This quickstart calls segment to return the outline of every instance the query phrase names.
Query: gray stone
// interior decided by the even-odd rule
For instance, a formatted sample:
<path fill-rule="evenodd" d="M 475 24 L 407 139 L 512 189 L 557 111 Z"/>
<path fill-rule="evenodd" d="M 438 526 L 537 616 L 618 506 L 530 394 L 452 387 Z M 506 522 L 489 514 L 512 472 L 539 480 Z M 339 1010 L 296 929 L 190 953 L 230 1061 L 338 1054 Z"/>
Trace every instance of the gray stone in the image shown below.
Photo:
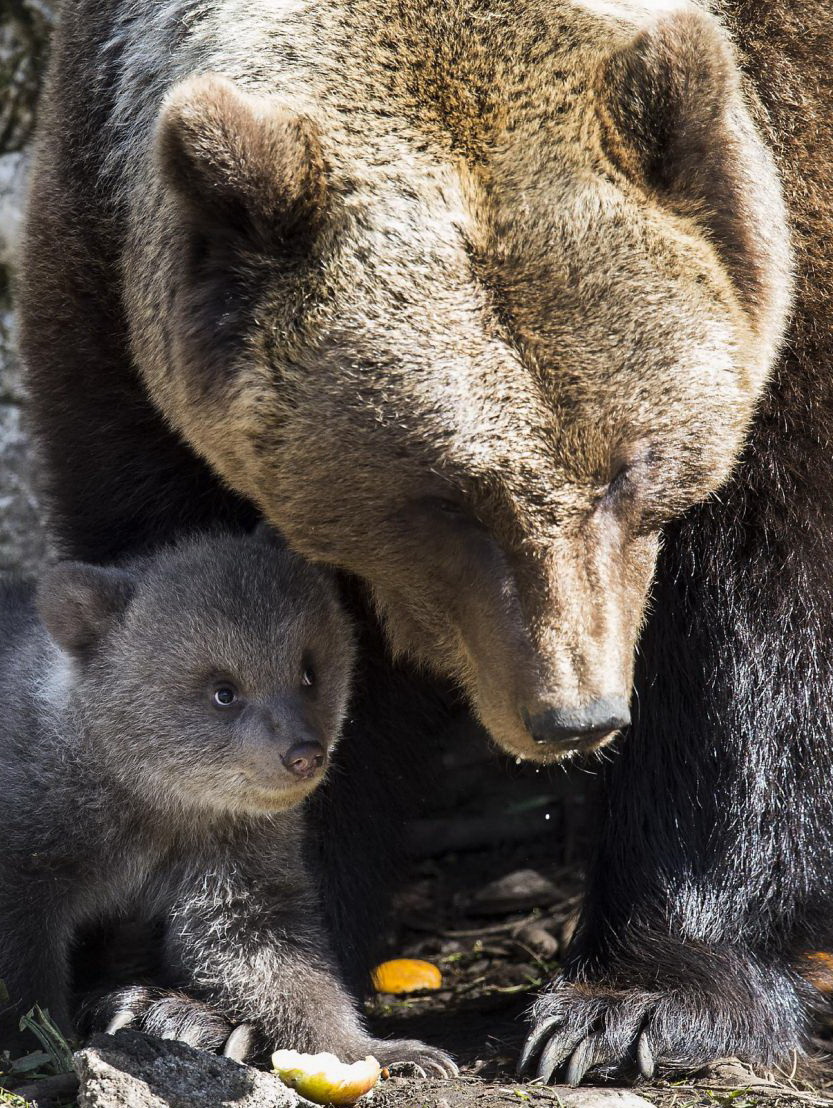
<path fill-rule="evenodd" d="M 14 570 L 35 571 L 45 556 L 45 542 L 41 511 L 35 493 L 35 462 L 26 430 L 23 406 L 24 398 L 11 303 L 18 254 L 28 155 L 26 151 L 34 123 L 36 101 L 52 22 L 52 0 L 8 0 L 0 6 L 0 135 L 0 571 Z"/>
<path fill-rule="evenodd" d="M 29 440 L 24 428 L 22 411 L 19 405 L 0 403 L 0 572 L 19 571 L 34 574 L 45 558 L 46 544 L 42 516 L 34 490 L 34 463 Z"/>
<path fill-rule="evenodd" d="M 652 1102 L 629 1090 L 617 1089 L 607 1089 L 587 1087 L 583 1088 L 571 1088 L 559 1087 L 555 1090 L 561 1104 L 568 1108 L 654 1108 Z"/>
<path fill-rule="evenodd" d="M 0 571 L 18 570 L 35 572 L 44 559 L 46 547 L 42 513 L 36 494 L 36 462 L 25 424 L 20 366 L 15 351 L 15 339 L 12 312 L 0 310 Z"/>
<path fill-rule="evenodd" d="M 510 911 L 526 911 L 532 908 L 549 906 L 558 899 L 558 891 L 553 882 L 536 870 L 527 868 L 514 871 L 490 882 L 477 891 L 470 901 L 469 909 L 480 914 L 491 914 L 502 915 Z"/>
<path fill-rule="evenodd" d="M 276 1077 L 225 1058 L 199 1051 L 183 1043 L 158 1040 L 124 1029 L 113 1036 L 99 1035 L 74 1056 L 80 1082 L 78 1097 L 79 1108 L 238 1108 L 314 1108 Z"/>
<path fill-rule="evenodd" d="M 34 123 L 36 101 L 45 62 L 49 34 L 53 21 L 52 0 L 7 0 L 0 8 L 0 88 L 4 89 L 0 102 L 0 151 L 23 149 L 30 137 Z"/>
<path fill-rule="evenodd" d="M 28 155 L 21 151 L 12 151 L 0 155 L 0 267 L 4 267 L 11 273 L 16 266 L 20 237 L 28 161 Z"/>

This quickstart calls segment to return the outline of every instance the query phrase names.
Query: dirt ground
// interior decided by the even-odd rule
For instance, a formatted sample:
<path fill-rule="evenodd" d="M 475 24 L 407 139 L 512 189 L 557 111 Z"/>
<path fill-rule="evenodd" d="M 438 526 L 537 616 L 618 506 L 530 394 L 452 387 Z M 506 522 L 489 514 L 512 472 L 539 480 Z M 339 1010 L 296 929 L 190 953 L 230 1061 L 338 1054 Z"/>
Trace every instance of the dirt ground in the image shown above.
<path fill-rule="evenodd" d="M 461 1078 L 455 1081 L 415 1081 L 394 1077 L 373 1092 L 373 1108 L 495 1108 L 557 1104 L 564 1108 L 604 1108 L 591 1089 L 547 1088 L 515 1080 L 514 1066 L 527 1031 L 524 1016 L 537 992 L 555 974 L 574 925 L 581 897 L 584 848 L 592 806 L 588 795 L 594 779 L 594 766 L 541 770 L 495 755 L 476 734 L 464 734 L 449 744 L 443 783 L 430 808 L 411 829 L 413 861 L 396 902 L 393 925 L 385 943 L 388 956 L 423 958 L 440 968 L 443 981 L 440 990 L 399 996 L 379 994 L 366 1004 L 374 1032 L 397 1037 L 417 1037 L 448 1049 L 460 1062 Z M 609 1108 L 639 1108 L 633 1093 L 664 1108 L 784 1108 L 799 1105 L 833 1108 L 833 1089 L 826 1080 L 804 1085 L 787 1074 L 755 1075 L 737 1063 L 727 1063 L 681 1081 L 644 1084 L 604 1098 Z M 833 1024 L 820 1032 L 821 1045 L 833 1047 Z M 35 1102 L 43 1106 L 73 1102 L 38 1095 Z M 0 1102 L 23 1107 L 25 1101 L 2 1098 Z"/>
<path fill-rule="evenodd" d="M 424 958 L 440 967 L 444 986 L 435 992 L 402 996 L 378 995 L 367 1006 L 375 1030 L 384 1034 L 422 1038 L 450 1050 L 461 1064 L 461 1082 L 423 1084 L 417 1087 L 388 1083 L 373 1102 L 381 1108 L 451 1108 L 560 1103 L 564 1107 L 584 1102 L 563 1087 L 548 1089 L 515 1081 L 514 1066 L 526 1033 L 525 1014 L 540 988 L 554 975 L 572 932 L 581 898 L 584 846 L 593 809 L 591 798 L 596 766 L 546 770 L 517 765 L 492 753 L 475 737 L 465 737 L 449 749 L 449 778 L 454 795 L 438 796 L 436 813 L 414 827 L 415 864 L 396 905 L 397 928 L 387 943 L 391 957 Z M 664 1108 L 746 1108 L 833 1104 L 833 1077 L 804 1085 L 788 1074 L 756 1075 L 738 1063 L 728 1062 L 682 1081 L 641 1084 L 632 1091 Z M 821 1050 L 833 1048 L 833 1026 L 819 1029 Z"/>
<path fill-rule="evenodd" d="M 557 867 L 547 861 L 538 845 L 519 844 L 501 851 L 506 871 L 502 878 L 494 879 L 494 852 L 466 852 L 420 863 L 401 902 L 402 916 L 395 953 L 399 956 L 423 958 L 437 964 L 444 977 L 440 991 L 398 997 L 379 995 L 367 1005 L 375 1031 L 389 1035 L 419 1037 L 451 1050 L 461 1065 L 461 1081 L 421 1083 L 388 1082 L 373 1099 L 377 1108 L 494 1108 L 505 1105 L 581 1105 L 595 1108 L 587 1090 L 549 1089 L 517 1082 L 513 1069 L 525 1036 L 524 1015 L 537 992 L 558 968 L 559 953 L 569 936 L 580 895 L 580 873 L 576 866 Z M 833 1097 L 826 1083 L 802 1084 L 786 1074 L 756 1075 L 738 1063 L 726 1063 L 681 1081 L 640 1084 L 631 1091 L 663 1108 L 784 1108 L 788 1105 L 832 1105 Z"/>

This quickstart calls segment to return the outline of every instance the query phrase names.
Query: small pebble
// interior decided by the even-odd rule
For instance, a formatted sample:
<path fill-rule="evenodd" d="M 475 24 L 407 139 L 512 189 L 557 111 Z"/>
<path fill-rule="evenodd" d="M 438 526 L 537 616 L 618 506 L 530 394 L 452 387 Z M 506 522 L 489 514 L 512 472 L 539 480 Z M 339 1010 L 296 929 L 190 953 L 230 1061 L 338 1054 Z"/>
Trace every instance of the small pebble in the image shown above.
<path fill-rule="evenodd" d="M 549 960 L 557 956 L 559 949 L 559 941 L 550 931 L 538 924 L 526 924 L 517 933 L 517 939 L 541 957 Z"/>

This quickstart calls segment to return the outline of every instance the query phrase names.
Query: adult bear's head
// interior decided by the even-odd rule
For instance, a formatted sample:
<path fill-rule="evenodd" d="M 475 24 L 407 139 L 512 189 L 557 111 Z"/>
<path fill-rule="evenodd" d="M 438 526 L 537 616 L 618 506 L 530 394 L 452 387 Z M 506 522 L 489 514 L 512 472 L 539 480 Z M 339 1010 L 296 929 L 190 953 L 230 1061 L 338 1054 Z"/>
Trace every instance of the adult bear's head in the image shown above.
<path fill-rule="evenodd" d="M 544 761 L 599 743 L 627 721 L 633 658 L 664 523 L 712 493 L 729 475 L 781 340 L 790 287 L 789 249 L 777 176 L 752 122 L 731 47 L 715 22 L 690 5 L 662 14 L 594 2 L 533 4 L 522 19 L 509 7 L 426 3 L 420 22 L 392 13 L 377 27 L 363 8 L 339 25 L 340 53 L 324 16 L 309 87 L 266 95 L 265 65 L 246 88 L 209 73 L 173 87 L 161 111 L 155 146 L 165 251 L 134 299 L 134 346 L 160 407 L 227 482 L 254 500 L 301 553 L 357 574 L 369 584 L 393 647 L 460 681 L 493 737 L 512 753 Z"/>

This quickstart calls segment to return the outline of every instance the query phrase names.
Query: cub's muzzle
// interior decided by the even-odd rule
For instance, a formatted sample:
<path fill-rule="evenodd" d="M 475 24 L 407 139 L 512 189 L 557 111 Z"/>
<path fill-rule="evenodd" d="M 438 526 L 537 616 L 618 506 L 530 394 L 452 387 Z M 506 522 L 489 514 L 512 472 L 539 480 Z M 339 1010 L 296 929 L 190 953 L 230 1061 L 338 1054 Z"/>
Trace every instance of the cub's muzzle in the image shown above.
<path fill-rule="evenodd" d="M 326 760 L 326 753 L 324 749 L 319 743 L 307 741 L 294 744 L 281 759 L 284 766 L 290 773 L 299 778 L 304 779 L 312 778 L 323 770 Z"/>

